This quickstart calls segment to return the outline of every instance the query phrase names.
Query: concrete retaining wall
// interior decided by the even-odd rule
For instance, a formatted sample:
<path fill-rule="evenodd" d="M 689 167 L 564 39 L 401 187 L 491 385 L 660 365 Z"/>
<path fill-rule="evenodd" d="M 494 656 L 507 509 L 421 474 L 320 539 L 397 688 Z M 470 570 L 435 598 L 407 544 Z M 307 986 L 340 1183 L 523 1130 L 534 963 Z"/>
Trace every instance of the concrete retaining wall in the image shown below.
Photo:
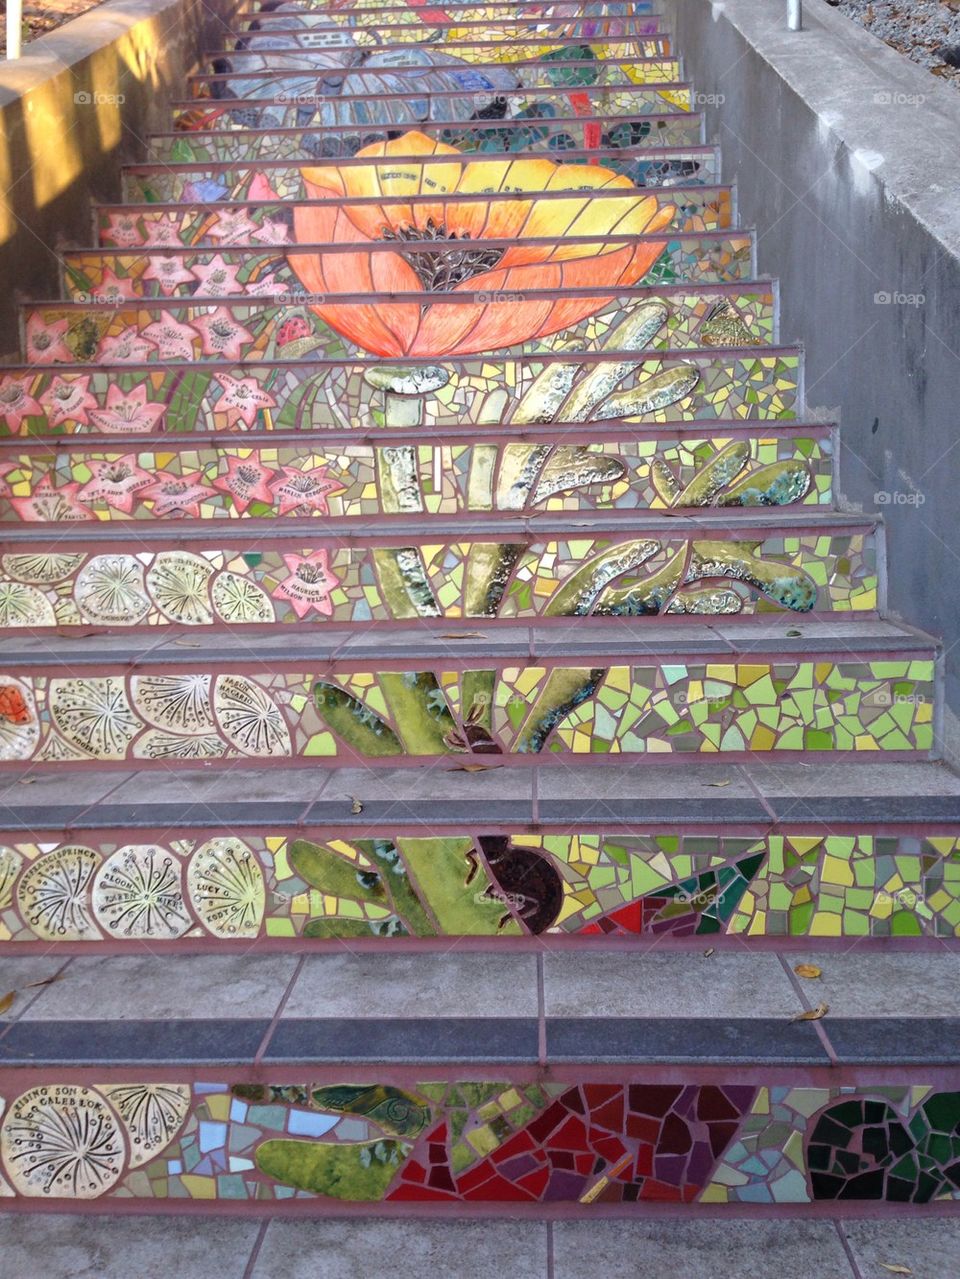
<path fill-rule="evenodd" d="M 58 249 L 69 243 L 91 245 L 91 201 L 119 199 L 119 163 L 144 157 L 147 132 L 169 126 L 168 102 L 185 94 L 184 76 L 195 67 L 200 50 L 222 44 L 228 16 L 238 7 L 237 0 L 111 0 L 28 45 L 21 60 L 0 63 L 0 296 L 0 354 L 9 359 L 18 352 L 15 299 L 58 297 Z"/>
<path fill-rule="evenodd" d="M 837 410 L 841 418 L 841 491 L 851 506 L 884 510 L 888 528 L 890 612 L 944 637 L 946 650 L 946 754 L 957 759 L 960 706 L 960 95 L 819 0 L 805 0 L 805 31 L 787 32 L 784 0 L 662 0 L 708 116 L 710 136 L 722 142 L 727 179 L 737 176 L 743 222 L 758 226 L 760 271 L 782 278 L 782 334 L 785 341 L 801 338 L 807 347 L 807 403 Z"/>

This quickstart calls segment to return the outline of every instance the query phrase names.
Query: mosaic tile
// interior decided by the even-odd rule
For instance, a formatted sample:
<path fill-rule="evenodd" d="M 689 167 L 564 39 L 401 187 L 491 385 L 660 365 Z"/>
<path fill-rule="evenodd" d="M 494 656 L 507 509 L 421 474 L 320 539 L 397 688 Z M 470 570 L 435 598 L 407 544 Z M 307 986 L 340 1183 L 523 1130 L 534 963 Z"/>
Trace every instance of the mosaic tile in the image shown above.
<path fill-rule="evenodd" d="M 460 831 L 360 838 L 346 833 L 278 829 L 219 834 L 187 827 L 154 842 L 124 843 L 122 832 L 84 832 L 82 843 L 0 835 L 0 944 L 129 942 L 216 939 L 220 941 L 353 938 L 566 936 L 674 939 L 721 936 L 813 937 L 960 936 L 960 839 L 933 831 L 920 836 L 874 831 L 845 835 L 810 836 L 796 832 L 716 835 L 686 829 L 675 833 L 517 830 L 506 833 Z M 856 882 L 845 895 L 831 890 L 840 876 Z"/>
<path fill-rule="evenodd" d="M 317 100 L 316 90 L 312 85 L 307 102 L 287 101 L 283 89 L 275 100 L 246 99 L 241 105 L 231 106 L 203 98 L 177 105 L 174 122 L 179 129 L 235 129 L 347 125 L 370 122 L 414 127 L 426 120 L 453 123 L 471 118 L 479 94 L 475 89 L 466 103 L 462 89 L 438 89 L 427 92 L 421 89 L 414 98 L 401 89 L 389 95 Z M 589 84 L 578 87 L 574 95 L 591 114 L 609 117 L 660 114 L 693 110 L 695 103 L 694 90 L 679 83 L 660 87 L 632 84 L 599 85 Z M 511 114 L 570 114 L 572 104 L 570 92 L 546 86 L 520 88 L 510 93 Z M 487 98 L 496 98 L 497 90 L 487 90 Z M 360 99 L 362 107 L 354 105 Z"/>
<path fill-rule="evenodd" d="M 527 116 L 484 122 L 465 122 L 459 125 L 423 122 L 418 131 L 463 152 L 497 153 L 581 150 L 592 146 L 605 150 L 620 148 L 636 151 L 689 147 L 703 143 L 703 123 L 699 112 L 640 117 L 609 124 L 606 117 L 560 116 L 533 111 Z M 215 132 L 194 131 L 152 135 L 149 144 L 149 160 L 172 164 L 214 162 L 250 161 L 256 158 L 291 161 L 355 155 L 362 147 L 388 140 L 390 129 L 373 125 L 296 128 L 276 131 Z M 641 155 L 632 159 L 645 186 L 652 172 L 644 167 Z M 663 161 L 653 160 L 652 175 L 664 181 Z M 720 176 L 710 167 L 715 181 Z"/>
<path fill-rule="evenodd" d="M 274 518 L 282 515 L 320 515 L 327 521 L 401 513 L 435 516 L 491 512 L 654 511 L 715 506 L 731 509 L 793 505 L 820 506 L 831 503 L 832 440 L 826 428 L 802 427 L 750 432 L 735 426 L 727 435 L 673 437 L 654 433 L 573 443 L 568 433 L 483 442 L 426 439 L 400 447 L 355 443 L 343 435 L 324 446 L 165 443 L 163 449 L 96 448 L 79 440 L 60 444 L 55 454 L 36 443 L 29 451 L 1 450 L 4 492 L 0 493 L 0 521 L 56 522 L 58 503 L 44 500 L 42 494 L 77 484 L 73 511 L 103 520 L 164 518 L 162 499 L 152 485 L 159 474 L 171 483 L 195 476 L 189 513 L 198 518 Z M 187 510 L 167 509 L 166 515 L 183 515 Z M 401 503 L 396 496 L 401 488 L 409 495 Z M 41 498 L 30 501 L 42 484 Z"/>
<path fill-rule="evenodd" d="M 638 538 L 624 535 L 508 541 L 419 539 L 399 549 L 372 539 L 305 543 L 303 538 L 251 548 L 195 545 L 135 552 L 105 548 L 73 553 L 37 546 L 0 556 L 0 629 L 109 625 L 113 627 L 324 622 L 352 625 L 408 618 L 480 618 L 510 622 L 568 616 L 761 615 L 785 611 L 862 612 L 875 610 L 877 586 L 874 545 L 869 535 L 861 531 L 843 535 L 764 536 L 746 541 Z M 322 504 L 308 511 L 323 514 Z"/>
<path fill-rule="evenodd" d="M 308 759 L 323 761 L 432 757 L 561 755 L 622 755 L 776 751 L 927 752 L 932 745 L 934 659 L 814 661 L 791 658 L 779 661 L 676 663 L 649 660 L 640 665 L 499 665 L 473 670 L 450 665 L 422 671 L 333 665 L 309 672 L 275 660 L 273 675 L 216 674 L 204 669 L 132 674 L 6 677 L 0 689 L 8 705 L 0 722 L 0 760 L 69 767 L 94 760 L 107 764 L 135 761 Z M 185 552 L 167 552 L 162 568 L 153 567 L 154 591 L 169 614 L 195 616 L 209 611 L 205 593 L 211 570 Z"/>
<path fill-rule="evenodd" d="M 838 1198 L 916 1202 L 955 1197 L 960 1094 L 920 1089 L 926 1098 L 912 1110 L 909 1087 L 879 1089 L 762 1087 L 741 1083 L 520 1083 L 507 1080 L 430 1080 L 403 1086 L 385 1076 L 384 1082 L 305 1083 L 138 1081 L 80 1084 L 44 1080 L 10 1098 L 0 1122 L 0 1157 L 14 1196 L 23 1200 L 244 1200 L 253 1203 L 305 1198 L 358 1203 L 547 1203 L 802 1204 Z"/>

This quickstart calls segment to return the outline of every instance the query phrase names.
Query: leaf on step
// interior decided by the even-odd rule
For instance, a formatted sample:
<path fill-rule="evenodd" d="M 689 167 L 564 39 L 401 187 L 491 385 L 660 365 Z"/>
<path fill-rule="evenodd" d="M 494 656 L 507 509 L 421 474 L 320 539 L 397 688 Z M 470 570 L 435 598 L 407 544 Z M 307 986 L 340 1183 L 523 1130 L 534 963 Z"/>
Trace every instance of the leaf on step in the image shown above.
<path fill-rule="evenodd" d="M 464 632 L 455 632 L 443 633 L 438 637 L 442 639 L 454 640 L 487 638 L 485 633 L 477 631 L 466 631 Z"/>
<path fill-rule="evenodd" d="M 731 779 L 723 779 L 715 781 L 711 781 L 703 784 L 709 787 L 720 788 L 728 786 L 731 784 Z"/>
<path fill-rule="evenodd" d="M 196 639 L 186 638 L 178 638 L 173 641 L 175 645 L 183 647 L 194 648 L 200 648 L 200 641 Z"/>
<path fill-rule="evenodd" d="M 709 957 L 715 954 L 715 947 L 711 947 L 703 951 L 704 957 Z"/>
<path fill-rule="evenodd" d="M 351 801 L 351 813 L 356 814 L 360 814 L 363 810 L 363 803 L 357 798 L 352 796 L 348 796 Z"/>
<path fill-rule="evenodd" d="M 808 979 L 816 979 L 822 977 L 822 969 L 814 964 L 801 963 L 794 967 L 794 971 L 798 976 Z"/>
<path fill-rule="evenodd" d="M 35 783 L 37 779 L 34 777 L 25 777 L 19 779 L 19 784 L 26 785 Z"/>
<path fill-rule="evenodd" d="M 787 637 L 793 638 L 802 636 L 802 632 L 797 629 L 789 629 L 786 633 Z"/>
<path fill-rule="evenodd" d="M 10 991 L 0 999 L 0 1015 L 6 1013 L 13 1005 L 17 997 L 17 991 Z"/>
<path fill-rule="evenodd" d="M 462 771 L 470 773 L 485 771 L 491 769 L 503 767 L 503 764 L 491 764 L 471 763 L 458 765 L 444 771 Z"/>
<path fill-rule="evenodd" d="M 103 632 L 97 628 L 91 627 L 87 628 L 69 627 L 64 626 L 56 628 L 55 633 L 59 636 L 63 636 L 69 638 L 81 638 L 93 635 L 101 635 Z"/>
<path fill-rule="evenodd" d="M 908 1267 L 900 1264 L 879 1262 L 881 1268 L 892 1274 L 908 1276 L 911 1276 L 915 1273 Z"/>
<path fill-rule="evenodd" d="M 38 981 L 27 983 L 25 988 L 34 988 L 47 986 L 56 982 L 62 980 L 64 974 L 59 973 L 48 978 Z"/>
<path fill-rule="evenodd" d="M 822 1019 L 829 1011 L 829 1006 L 825 1003 L 819 1003 L 815 1009 L 811 1010 L 806 1010 L 797 1014 L 790 1018 L 790 1022 L 813 1021 Z"/>

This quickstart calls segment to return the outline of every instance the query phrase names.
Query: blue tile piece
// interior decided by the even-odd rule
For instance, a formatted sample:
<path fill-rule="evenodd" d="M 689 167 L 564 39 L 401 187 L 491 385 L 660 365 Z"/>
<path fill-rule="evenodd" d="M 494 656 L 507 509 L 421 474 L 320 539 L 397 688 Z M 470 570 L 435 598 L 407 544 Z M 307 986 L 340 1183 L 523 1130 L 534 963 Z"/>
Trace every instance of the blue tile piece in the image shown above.
<path fill-rule="evenodd" d="M 319 1137 L 328 1132 L 337 1125 L 339 1116 L 299 1110 L 291 1110 L 286 1130 L 293 1135 L 298 1135 Z"/>

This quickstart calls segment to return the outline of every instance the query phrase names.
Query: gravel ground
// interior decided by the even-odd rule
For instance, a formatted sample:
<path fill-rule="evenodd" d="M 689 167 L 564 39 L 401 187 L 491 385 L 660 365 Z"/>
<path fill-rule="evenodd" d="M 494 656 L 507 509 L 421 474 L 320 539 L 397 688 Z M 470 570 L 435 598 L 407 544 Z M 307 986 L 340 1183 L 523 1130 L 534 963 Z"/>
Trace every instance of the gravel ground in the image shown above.
<path fill-rule="evenodd" d="M 859 23 L 874 35 L 941 77 L 953 81 L 960 89 L 960 0 L 825 0 L 830 4 Z"/>
<path fill-rule="evenodd" d="M 22 40 L 24 44 L 55 29 L 68 21 L 98 4 L 102 0 L 47 0 L 43 3 L 32 3 L 28 0 L 23 1 L 23 19 Z M 2 59 L 6 49 L 6 2 L 0 2 L 0 59 Z"/>

